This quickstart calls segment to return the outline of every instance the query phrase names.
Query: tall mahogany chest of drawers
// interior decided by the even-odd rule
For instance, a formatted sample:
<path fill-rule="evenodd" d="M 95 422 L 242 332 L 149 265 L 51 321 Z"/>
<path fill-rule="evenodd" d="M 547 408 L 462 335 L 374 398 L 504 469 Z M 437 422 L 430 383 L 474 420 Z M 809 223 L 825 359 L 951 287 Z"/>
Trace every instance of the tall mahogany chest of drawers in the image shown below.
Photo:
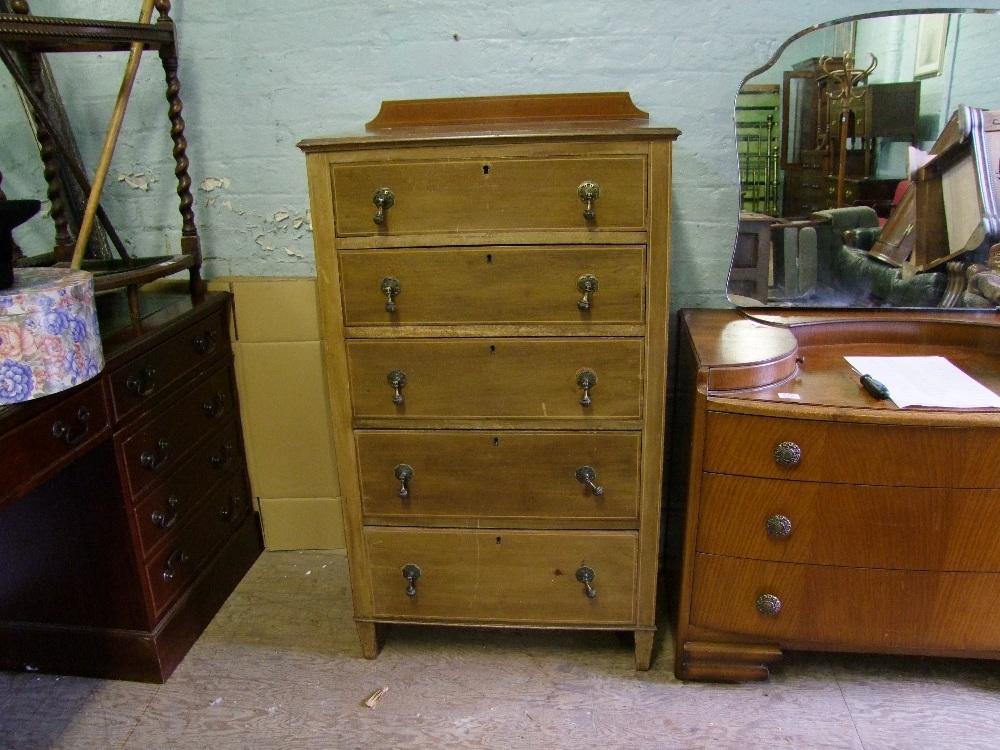
<path fill-rule="evenodd" d="M 897 408 L 891 401 L 876 400 L 863 389 L 844 356 L 943 356 L 995 392 L 1000 392 L 1000 320 L 996 312 L 838 311 L 688 310 L 680 313 L 674 480 L 687 505 L 675 662 L 679 678 L 722 680 L 765 679 L 785 648 L 1000 658 L 1000 543 L 1000 409 Z"/>
<path fill-rule="evenodd" d="M 365 136 L 303 141 L 307 160 L 333 425 L 341 477 L 355 618 L 365 657 L 377 655 L 381 623 L 601 629 L 634 632 L 637 667 L 648 668 L 654 635 L 665 394 L 671 145 L 679 131 L 651 126 L 625 95 L 567 95 L 385 103 Z"/>
<path fill-rule="evenodd" d="M 168 677 L 262 550 L 261 535 L 248 484 L 228 327 L 229 294 L 210 294 L 195 303 L 188 295 L 140 294 L 141 323 L 133 323 L 123 294 L 100 297 L 99 310 L 106 365 L 99 377 L 61 393 L 0 410 L 0 669 L 24 669 L 159 682 Z"/>

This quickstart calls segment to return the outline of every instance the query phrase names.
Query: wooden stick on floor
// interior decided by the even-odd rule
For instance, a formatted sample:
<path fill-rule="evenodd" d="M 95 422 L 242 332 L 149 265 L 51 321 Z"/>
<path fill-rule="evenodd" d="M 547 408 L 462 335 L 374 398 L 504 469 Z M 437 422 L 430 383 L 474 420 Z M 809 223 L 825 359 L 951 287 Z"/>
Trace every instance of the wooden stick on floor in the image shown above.
<path fill-rule="evenodd" d="M 120 132 L 128 101 L 136 76 L 143 49 L 143 42 L 133 42 L 131 46 L 125 72 L 105 138 L 100 158 L 85 209 L 71 262 L 71 269 L 80 269 L 84 253 L 93 227 L 93 223 L 116 143 Z M 143 0 L 139 23 L 146 24 L 150 21 L 155 0 Z"/>

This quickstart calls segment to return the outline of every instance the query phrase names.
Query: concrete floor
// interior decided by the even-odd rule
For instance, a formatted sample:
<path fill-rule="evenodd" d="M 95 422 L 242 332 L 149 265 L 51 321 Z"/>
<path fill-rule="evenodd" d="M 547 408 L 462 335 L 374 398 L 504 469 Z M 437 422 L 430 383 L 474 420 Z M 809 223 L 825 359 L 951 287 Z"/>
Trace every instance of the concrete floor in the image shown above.
<path fill-rule="evenodd" d="M 806 748 L 1000 748 L 1000 664 L 979 661 L 803 654 L 787 657 L 769 683 L 736 685 L 684 684 L 674 679 L 669 635 L 658 646 L 653 669 L 645 674 L 632 670 L 632 649 L 612 634 L 398 627 L 390 631 L 383 654 L 375 661 L 361 659 L 350 617 L 345 558 L 340 553 L 283 553 L 264 554 L 167 683 L 155 685 L 31 674 L 0 673 L 0 748 L 254 749 L 262 748 L 537 748 L 541 749 Z M 373 709 L 360 705 L 367 694 L 384 685 L 390 690 Z"/>

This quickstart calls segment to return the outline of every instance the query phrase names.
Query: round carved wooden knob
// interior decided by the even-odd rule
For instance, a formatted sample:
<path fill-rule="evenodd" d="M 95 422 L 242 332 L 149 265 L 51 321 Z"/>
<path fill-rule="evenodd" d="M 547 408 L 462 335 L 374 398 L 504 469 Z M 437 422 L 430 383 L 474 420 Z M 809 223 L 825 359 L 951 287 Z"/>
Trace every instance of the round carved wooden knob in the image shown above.
<path fill-rule="evenodd" d="M 782 602 L 777 596 L 769 593 L 764 593 L 757 598 L 755 604 L 756 609 L 763 615 L 774 617 L 778 615 L 782 608 Z"/>
<path fill-rule="evenodd" d="M 790 441 L 783 441 L 776 445 L 773 453 L 775 462 L 780 466 L 787 467 L 792 467 L 796 466 L 800 463 L 802 456 L 802 449 L 797 443 Z"/>
<path fill-rule="evenodd" d="M 766 519 L 765 524 L 766 531 L 769 536 L 776 539 L 787 539 L 790 535 L 792 531 L 792 522 L 787 516 L 780 514 L 774 514 Z"/>

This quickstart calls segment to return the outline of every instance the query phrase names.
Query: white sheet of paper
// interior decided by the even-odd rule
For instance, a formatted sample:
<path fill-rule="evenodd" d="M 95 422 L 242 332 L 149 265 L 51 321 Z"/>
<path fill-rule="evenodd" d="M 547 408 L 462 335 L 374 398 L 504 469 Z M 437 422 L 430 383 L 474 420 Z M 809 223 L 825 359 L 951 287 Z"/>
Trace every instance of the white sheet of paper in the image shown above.
<path fill-rule="evenodd" d="M 1000 397 L 943 357 L 937 356 L 888 357 L 871 356 L 846 356 L 845 360 L 860 374 L 868 374 L 885 385 L 889 389 L 890 398 L 898 407 L 917 406 L 949 408 L 971 408 L 1000 407 Z"/>

